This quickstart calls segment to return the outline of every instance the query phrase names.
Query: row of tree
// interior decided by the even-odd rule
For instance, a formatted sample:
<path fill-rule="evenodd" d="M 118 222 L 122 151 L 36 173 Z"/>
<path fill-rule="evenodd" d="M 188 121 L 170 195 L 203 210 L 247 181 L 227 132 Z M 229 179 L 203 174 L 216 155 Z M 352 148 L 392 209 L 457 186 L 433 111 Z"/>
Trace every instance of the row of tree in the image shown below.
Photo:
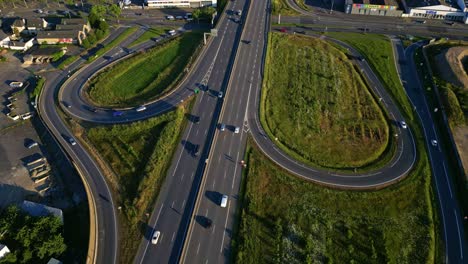
<path fill-rule="evenodd" d="M 118 18 L 121 13 L 121 9 L 115 3 L 110 5 L 95 5 L 92 7 L 88 17 L 88 20 L 94 32 L 94 33 L 89 34 L 87 38 L 83 40 L 82 44 L 84 48 L 88 48 L 92 46 L 97 42 L 109 34 L 109 26 L 105 18 L 107 17 Z"/>
<path fill-rule="evenodd" d="M 0 216 L 0 242 L 8 247 L 12 251 L 4 257 L 0 259 L 0 263 L 46 263 L 52 257 L 59 257 L 67 248 L 62 235 L 63 231 L 63 225 L 58 217 L 51 216 L 45 217 L 34 217 L 25 213 L 15 206 L 9 206 Z"/>

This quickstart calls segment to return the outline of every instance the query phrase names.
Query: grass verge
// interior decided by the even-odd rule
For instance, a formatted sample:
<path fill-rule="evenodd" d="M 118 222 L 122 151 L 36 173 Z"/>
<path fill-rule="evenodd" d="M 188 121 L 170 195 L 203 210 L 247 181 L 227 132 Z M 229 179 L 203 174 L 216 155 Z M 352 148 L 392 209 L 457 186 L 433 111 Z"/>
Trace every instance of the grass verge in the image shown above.
<path fill-rule="evenodd" d="M 272 0 L 272 14 L 275 15 L 281 14 L 282 15 L 297 15 L 300 14 L 296 11 L 290 8 L 288 4 L 287 5 L 287 0 Z"/>
<path fill-rule="evenodd" d="M 235 263 L 405 263 L 435 263 L 435 217 L 432 205 L 431 175 L 427 156 L 423 154 L 419 159 L 416 166 L 407 179 L 383 190 L 362 192 L 333 190 L 316 185 L 291 176 L 267 159 L 256 147 L 249 143 L 248 152 L 248 168 L 244 174 L 242 190 L 240 197 L 241 209 L 241 217 L 239 229 L 233 243 Z M 421 151 L 424 146 L 419 144 Z"/>
<path fill-rule="evenodd" d="M 169 27 L 152 27 L 146 31 L 138 38 L 129 45 L 129 47 L 132 47 L 145 42 L 152 39 L 153 38 L 158 37 L 166 33 L 173 28 Z"/>
<path fill-rule="evenodd" d="M 180 140 L 181 133 L 186 125 L 186 113 L 190 112 L 192 99 L 174 111 L 142 121 L 126 124 L 107 126 L 95 126 L 85 123 L 81 125 L 69 118 L 65 118 L 72 128 L 75 135 L 80 139 L 97 162 L 112 190 L 116 205 L 122 207 L 118 214 L 119 220 L 120 240 L 119 259 L 120 263 L 131 263 L 135 255 L 143 235 L 147 228 L 147 223 L 152 207 L 158 196 L 174 153 Z"/>
<path fill-rule="evenodd" d="M 295 35 L 286 35 L 273 32 L 270 37 L 262 99 L 260 115 L 263 127 L 272 139 L 276 141 L 283 150 L 295 158 L 316 166 L 335 169 L 346 169 L 367 166 L 380 158 L 389 145 L 389 126 L 380 107 L 368 89 L 363 79 L 344 54 L 323 40 Z M 284 62 L 288 62 L 288 67 L 284 67 Z"/>
<path fill-rule="evenodd" d="M 138 54 L 107 69 L 91 80 L 90 88 L 88 94 L 93 102 L 99 105 L 106 106 L 119 106 L 124 107 L 137 105 L 159 96 L 170 89 L 181 77 L 184 69 L 188 67 L 194 58 L 203 36 L 202 32 L 187 32 L 181 36 L 171 40 L 161 46 L 156 47 L 147 52 Z"/>
<path fill-rule="evenodd" d="M 93 61 L 97 58 L 103 55 L 110 50 L 116 46 L 124 40 L 130 35 L 134 33 L 137 29 L 137 27 L 131 27 L 129 28 L 128 28 L 124 31 L 121 34 L 106 45 L 103 46 L 95 52 L 95 55 L 88 57 L 87 62 L 89 63 Z"/>
<path fill-rule="evenodd" d="M 74 62 L 79 59 L 79 56 L 74 55 L 72 56 L 68 56 L 64 59 L 63 59 L 61 63 L 57 65 L 57 68 L 62 70 L 66 67 L 73 63 Z"/>
<path fill-rule="evenodd" d="M 414 114 L 411 105 L 401 84 L 395 67 L 395 63 L 391 44 L 388 38 L 382 35 L 357 33 L 329 32 L 326 35 L 348 43 L 358 50 L 366 59 L 385 86 L 390 94 L 399 105 L 401 109 L 409 119 L 414 119 Z"/>

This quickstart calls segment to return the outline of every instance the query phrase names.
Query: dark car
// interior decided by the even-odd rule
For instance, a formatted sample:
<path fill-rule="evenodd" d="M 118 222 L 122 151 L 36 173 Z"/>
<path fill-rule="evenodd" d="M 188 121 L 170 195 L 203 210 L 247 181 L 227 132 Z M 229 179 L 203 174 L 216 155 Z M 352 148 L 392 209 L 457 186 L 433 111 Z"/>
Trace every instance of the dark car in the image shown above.
<path fill-rule="evenodd" d="M 206 217 L 203 217 L 201 221 L 201 225 L 205 228 L 210 228 L 212 225 L 212 220 Z"/>
<path fill-rule="evenodd" d="M 193 147 L 192 152 L 193 156 L 195 156 L 195 157 L 199 155 L 199 145 L 197 144 L 196 143 Z"/>
<path fill-rule="evenodd" d="M 200 117 L 199 116 L 195 116 L 193 119 L 193 122 L 196 124 L 198 124 L 200 120 Z"/>
<path fill-rule="evenodd" d="M 118 117 L 123 115 L 123 112 L 121 111 L 113 111 L 113 115 L 114 117 Z"/>

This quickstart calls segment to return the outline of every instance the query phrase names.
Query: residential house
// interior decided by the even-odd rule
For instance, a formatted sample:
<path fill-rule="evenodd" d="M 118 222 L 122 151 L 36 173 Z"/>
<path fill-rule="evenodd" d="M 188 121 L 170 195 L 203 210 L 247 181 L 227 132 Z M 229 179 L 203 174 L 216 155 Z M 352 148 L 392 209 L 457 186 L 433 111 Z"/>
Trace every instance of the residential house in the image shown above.
<path fill-rule="evenodd" d="M 25 33 L 31 35 L 37 35 L 38 31 L 46 29 L 47 23 L 44 19 L 40 18 L 27 18 L 26 21 L 26 26 Z"/>
<path fill-rule="evenodd" d="M 0 244 L 0 259 L 4 257 L 6 254 L 10 253 L 10 251 L 8 247 L 6 245 Z"/>
<path fill-rule="evenodd" d="M 13 34 L 17 36 L 18 38 L 20 35 L 20 34 L 26 27 L 25 19 L 21 18 L 16 18 L 13 22 L 11 26 L 11 27 Z"/>

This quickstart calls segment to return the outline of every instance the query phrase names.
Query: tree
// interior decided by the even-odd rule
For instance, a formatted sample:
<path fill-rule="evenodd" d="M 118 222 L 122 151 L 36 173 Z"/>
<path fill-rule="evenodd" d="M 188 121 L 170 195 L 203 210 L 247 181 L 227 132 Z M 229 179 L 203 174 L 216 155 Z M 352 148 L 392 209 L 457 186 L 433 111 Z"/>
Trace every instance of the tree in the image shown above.
<path fill-rule="evenodd" d="M 197 21 L 197 23 L 199 23 L 199 19 L 200 19 L 202 13 L 200 9 L 195 9 L 192 13 L 193 20 L 194 19 L 198 20 Z"/>
<path fill-rule="evenodd" d="M 115 4 L 113 4 L 109 6 L 107 12 L 109 15 L 117 19 L 117 23 L 119 23 L 119 18 L 121 14 L 121 10 L 119 6 Z"/>
<path fill-rule="evenodd" d="M 12 255 L 5 259 L 1 259 L 0 263 L 10 263 L 14 262 L 27 263 L 37 263 L 37 259 L 45 260 L 63 253 L 66 249 L 62 233 L 63 226 L 59 218 L 53 216 L 41 217 L 32 217 L 19 210 L 16 206 L 9 206 L 0 216 L 0 229 L 3 235 L 1 238 L 9 245 Z"/>

